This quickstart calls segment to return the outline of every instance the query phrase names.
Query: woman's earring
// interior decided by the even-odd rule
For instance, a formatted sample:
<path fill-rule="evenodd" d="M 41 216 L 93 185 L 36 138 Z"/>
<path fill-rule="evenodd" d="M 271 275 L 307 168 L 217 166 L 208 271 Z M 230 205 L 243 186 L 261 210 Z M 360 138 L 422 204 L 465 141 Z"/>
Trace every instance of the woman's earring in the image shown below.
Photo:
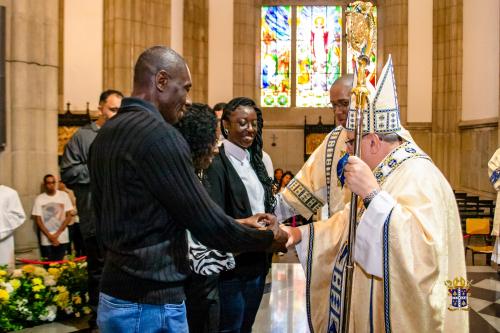
<path fill-rule="evenodd" d="M 228 131 L 225 127 L 223 130 L 224 130 L 224 134 L 227 136 L 228 135 Z"/>

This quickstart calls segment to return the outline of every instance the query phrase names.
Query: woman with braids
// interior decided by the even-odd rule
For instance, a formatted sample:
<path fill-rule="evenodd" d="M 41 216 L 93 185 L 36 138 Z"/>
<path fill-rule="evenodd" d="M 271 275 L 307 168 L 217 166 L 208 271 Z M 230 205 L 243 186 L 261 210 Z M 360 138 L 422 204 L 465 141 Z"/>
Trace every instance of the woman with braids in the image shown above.
<path fill-rule="evenodd" d="M 211 333 L 218 332 L 219 326 L 219 307 L 218 278 L 221 271 L 234 268 L 235 264 L 233 255 L 208 248 L 197 240 L 188 232 L 189 262 L 192 273 L 185 283 L 187 317 L 190 332 Z M 194 167 L 201 182 L 204 178 L 204 170 L 208 168 L 218 150 L 217 143 L 218 139 L 216 134 L 217 120 L 215 114 L 209 106 L 204 104 L 193 103 L 182 119 L 176 126 L 188 143 L 190 148 Z"/>
<path fill-rule="evenodd" d="M 213 200 L 221 206 L 228 215 L 236 219 L 248 217 L 257 213 L 272 212 L 275 205 L 275 200 L 272 193 L 272 180 L 269 176 L 262 161 L 262 129 L 263 125 L 262 112 L 250 98 L 238 97 L 230 101 L 224 109 L 221 121 L 223 135 L 227 139 L 219 149 L 219 153 L 206 173 L 207 189 Z M 221 305 L 220 328 L 219 332 L 237 332 L 245 333 L 251 331 L 264 291 L 265 279 L 271 264 L 271 257 L 266 252 L 252 252 L 235 255 L 236 265 L 235 269 L 222 272 L 219 279 L 219 292 Z"/>

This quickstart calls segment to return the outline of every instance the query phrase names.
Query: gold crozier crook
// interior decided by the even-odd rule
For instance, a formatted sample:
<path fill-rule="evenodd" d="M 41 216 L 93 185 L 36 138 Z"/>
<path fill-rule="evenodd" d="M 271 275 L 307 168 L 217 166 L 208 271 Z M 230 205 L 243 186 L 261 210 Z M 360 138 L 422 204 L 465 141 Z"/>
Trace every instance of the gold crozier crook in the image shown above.
<path fill-rule="evenodd" d="M 360 146 L 363 128 L 363 110 L 368 109 L 368 99 L 369 91 L 366 85 L 366 69 L 370 61 L 369 57 L 373 46 L 376 45 L 376 25 L 373 13 L 373 5 L 369 2 L 357 1 L 350 4 L 346 12 L 348 18 L 347 31 L 347 40 L 355 51 L 361 52 L 357 60 L 357 73 L 356 86 L 351 90 L 355 98 L 355 129 L 354 152 L 355 156 L 360 157 Z M 346 277 L 344 285 L 342 318 L 341 323 L 341 332 L 345 333 L 349 332 L 349 326 L 352 288 L 354 268 L 353 260 L 357 221 L 358 196 L 352 192 L 350 206 L 350 210 L 349 231 L 347 243 L 348 252 L 346 270 Z"/>

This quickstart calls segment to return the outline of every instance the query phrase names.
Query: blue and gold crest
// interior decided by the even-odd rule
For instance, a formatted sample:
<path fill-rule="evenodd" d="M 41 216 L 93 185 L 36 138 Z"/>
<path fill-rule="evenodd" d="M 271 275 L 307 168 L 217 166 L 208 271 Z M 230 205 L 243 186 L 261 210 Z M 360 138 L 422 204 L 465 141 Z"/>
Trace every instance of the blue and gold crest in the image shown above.
<path fill-rule="evenodd" d="M 459 310 L 464 310 L 468 311 L 470 308 L 468 302 L 468 297 L 470 293 L 470 287 L 471 281 L 468 281 L 462 277 L 456 277 L 453 281 L 449 280 L 445 281 L 445 285 L 446 285 L 448 289 L 448 293 L 451 297 L 451 303 L 448 308 L 448 309 L 452 311 Z"/>

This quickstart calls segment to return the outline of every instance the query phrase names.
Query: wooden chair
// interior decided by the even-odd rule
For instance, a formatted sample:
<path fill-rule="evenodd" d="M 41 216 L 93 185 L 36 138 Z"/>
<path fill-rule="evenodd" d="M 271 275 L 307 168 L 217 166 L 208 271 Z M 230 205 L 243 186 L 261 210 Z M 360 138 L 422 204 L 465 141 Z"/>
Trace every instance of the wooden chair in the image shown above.
<path fill-rule="evenodd" d="M 487 265 L 489 265 L 491 260 L 491 256 L 493 251 L 493 247 L 490 242 L 488 242 L 486 238 L 490 233 L 490 218 L 466 218 L 466 235 L 463 237 L 466 238 L 467 236 L 466 254 L 469 249 L 472 253 L 472 264 L 475 265 L 475 254 L 485 254 L 486 256 Z M 470 239 L 474 236 L 483 236 L 484 241 L 483 244 L 477 245 L 469 245 Z"/>

